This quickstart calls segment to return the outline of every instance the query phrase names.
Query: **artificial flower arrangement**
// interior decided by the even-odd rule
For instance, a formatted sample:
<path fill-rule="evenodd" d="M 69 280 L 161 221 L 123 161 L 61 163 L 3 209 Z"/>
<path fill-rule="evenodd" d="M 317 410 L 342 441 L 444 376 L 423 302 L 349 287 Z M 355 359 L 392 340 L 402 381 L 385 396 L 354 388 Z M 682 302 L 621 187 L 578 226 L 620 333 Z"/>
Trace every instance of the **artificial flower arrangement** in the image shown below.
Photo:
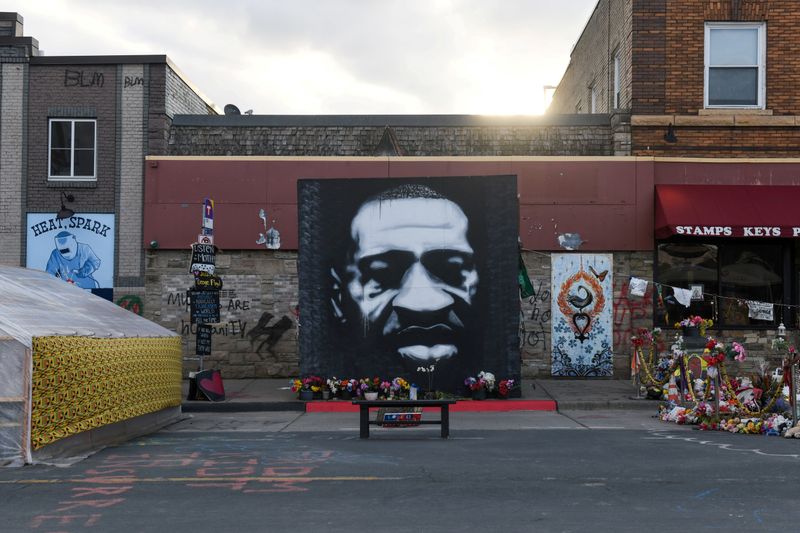
<path fill-rule="evenodd" d="M 740 343 L 734 342 L 728 347 L 709 336 L 702 357 L 710 367 L 715 367 L 724 361 L 726 357 L 730 357 L 740 362 L 746 360 L 746 353 L 745 349 Z"/>
<path fill-rule="evenodd" d="M 498 394 L 501 398 L 507 398 L 510 392 L 515 386 L 515 379 L 504 379 L 499 382 L 497 390 Z"/>
<path fill-rule="evenodd" d="M 787 351 L 793 354 L 797 351 L 794 346 L 790 346 L 788 342 L 785 337 L 777 336 L 771 342 L 771 346 L 772 350 L 777 351 Z"/>
<path fill-rule="evenodd" d="M 685 318 L 679 322 L 675 323 L 674 327 L 677 328 L 691 327 L 695 327 L 699 329 L 700 336 L 704 336 L 707 329 L 713 327 L 713 320 L 709 319 L 705 319 L 696 315 L 692 315 L 686 318 Z"/>
<path fill-rule="evenodd" d="M 493 373 L 482 371 L 475 377 L 469 377 L 465 379 L 464 384 L 470 391 L 475 392 L 480 391 L 482 388 L 488 392 L 494 391 L 496 379 Z"/>
<path fill-rule="evenodd" d="M 321 377 L 311 375 L 304 378 L 293 380 L 291 388 L 292 392 L 299 392 L 302 390 L 310 390 L 315 393 L 322 391 L 323 387 L 324 381 Z"/>
<path fill-rule="evenodd" d="M 655 346 L 656 351 L 663 351 L 663 337 L 661 328 L 656 327 L 651 330 L 647 328 L 638 328 L 637 333 L 630 337 L 632 345 L 636 348 L 640 348 L 646 346 Z"/>
<path fill-rule="evenodd" d="M 381 380 L 378 376 L 373 378 L 363 378 L 359 380 L 358 394 L 361 395 L 366 392 L 380 392 L 381 388 Z"/>
<path fill-rule="evenodd" d="M 389 392 L 390 396 L 407 398 L 409 394 L 410 388 L 410 384 L 404 379 L 400 377 L 395 377 L 392 381 L 390 385 Z"/>

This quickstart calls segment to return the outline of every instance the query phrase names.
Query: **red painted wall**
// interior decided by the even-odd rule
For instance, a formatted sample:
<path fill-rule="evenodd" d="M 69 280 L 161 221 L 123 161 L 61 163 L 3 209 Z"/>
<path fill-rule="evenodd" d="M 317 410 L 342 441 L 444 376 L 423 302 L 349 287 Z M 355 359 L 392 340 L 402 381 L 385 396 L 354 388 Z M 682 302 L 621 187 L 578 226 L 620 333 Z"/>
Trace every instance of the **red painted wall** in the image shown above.
<path fill-rule="evenodd" d="M 654 164 L 652 160 L 608 158 L 257 158 L 185 158 L 156 157 L 148 159 L 146 171 L 144 245 L 156 240 L 162 249 L 186 248 L 195 241 L 200 228 L 201 206 L 204 196 L 215 199 L 215 244 L 222 249 L 261 249 L 255 242 L 264 229 L 257 212 L 263 207 L 280 233 L 282 249 L 297 250 L 297 180 L 303 178 L 347 178 L 488 175 L 517 175 L 520 204 L 520 234 L 524 248 L 535 250 L 561 250 L 556 237 L 564 233 L 579 233 L 585 242 L 581 251 L 651 250 L 653 246 L 653 204 Z"/>

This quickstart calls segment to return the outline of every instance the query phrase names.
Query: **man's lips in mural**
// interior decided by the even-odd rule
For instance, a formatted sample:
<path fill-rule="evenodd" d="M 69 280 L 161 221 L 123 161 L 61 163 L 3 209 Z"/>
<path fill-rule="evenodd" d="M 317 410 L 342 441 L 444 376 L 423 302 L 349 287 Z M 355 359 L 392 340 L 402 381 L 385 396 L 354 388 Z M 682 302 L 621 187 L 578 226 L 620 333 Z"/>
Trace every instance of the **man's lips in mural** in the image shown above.
<path fill-rule="evenodd" d="M 437 360 L 454 356 L 459 352 L 456 343 L 458 335 L 452 325 L 441 323 L 426 326 L 418 325 L 406 326 L 392 335 L 392 343 L 403 357 L 424 361 Z"/>

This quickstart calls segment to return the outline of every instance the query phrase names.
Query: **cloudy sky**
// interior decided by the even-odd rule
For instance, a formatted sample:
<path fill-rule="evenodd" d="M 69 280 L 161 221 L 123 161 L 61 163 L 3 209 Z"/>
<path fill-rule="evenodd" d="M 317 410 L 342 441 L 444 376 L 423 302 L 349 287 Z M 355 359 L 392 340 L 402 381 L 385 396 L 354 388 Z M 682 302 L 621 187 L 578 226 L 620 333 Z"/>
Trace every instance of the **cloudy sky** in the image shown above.
<path fill-rule="evenodd" d="M 25 35 L 35 37 L 46 55 L 167 54 L 189 79 L 220 107 L 230 102 L 258 114 L 401 114 L 410 113 L 539 114 L 544 108 L 544 85 L 557 85 L 568 63 L 570 51 L 598 0 L 92 0 L 9 0 L 3 10 L 17 11 L 24 16 Z"/>

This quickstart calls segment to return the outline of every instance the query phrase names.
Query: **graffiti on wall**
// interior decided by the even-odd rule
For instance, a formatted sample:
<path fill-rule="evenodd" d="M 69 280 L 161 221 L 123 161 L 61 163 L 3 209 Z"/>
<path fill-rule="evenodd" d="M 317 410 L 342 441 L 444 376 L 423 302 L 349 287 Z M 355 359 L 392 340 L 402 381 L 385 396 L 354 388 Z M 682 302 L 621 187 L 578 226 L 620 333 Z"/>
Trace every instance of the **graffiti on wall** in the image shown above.
<path fill-rule="evenodd" d="M 436 389 L 459 391 L 465 377 L 484 369 L 508 378 L 519 376 L 517 257 L 518 202 L 515 176 L 492 177 L 331 180 L 302 180 L 298 183 L 300 232 L 300 307 L 314 325 L 314 335 L 300 334 L 300 371 L 325 375 L 413 376 L 419 366 L 436 364 Z"/>
<path fill-rule="evenodd" d="M 256 353 L 261 354 L 265 346 L 267 351 L 274 355 L 273 349 L 287 331 L 292 328 L 293 323 L 292 319 L 285 315 L 270 325 L 270 323 L 275 315 L 268 312 L 264 312 L 256 325 L 247 334 L 252 344 L 259 343 L 255 349 Z"/>
<path fill-rule="evenodd" d="M 612 256 L 608 254 L 551 254 L 552 296 L 552 376 L 589 377 L 609 376 L 613 374 L 613 320 L 612 313 L 613 291 Z"/>
<path fill-rule="evenodd" d="M 548 352 L 548 337 L 550 332 L 551 312 L 551 292 L 549 283 L 542 280 L 531 280 L 534 294 L 522 302 L 520 322 L 520 349 L 530 348 L 543 352 Z"/>
<path fill-rule="evenodd" d="M 116 300 L 116 304 L 124 309 L 128 310 L 140 316 L 142 316 L 144 308 L 144 305 L 141 299 L 138 295 L 126 295 Z"/>
<path fill-rule="evenodd" d="M 629 296 L 629 281 L 626 280 L 623 284 L 618 296 L 615 297 L 613 310 L 614 316 L 614 346 L 621 346 L 629 344 L 634 331 L 634 321 L 648 318 L 652 311 L 653 300 L 652 295 L 652 291 L 649 286 L 644 296 L 631 298 Z"/>

